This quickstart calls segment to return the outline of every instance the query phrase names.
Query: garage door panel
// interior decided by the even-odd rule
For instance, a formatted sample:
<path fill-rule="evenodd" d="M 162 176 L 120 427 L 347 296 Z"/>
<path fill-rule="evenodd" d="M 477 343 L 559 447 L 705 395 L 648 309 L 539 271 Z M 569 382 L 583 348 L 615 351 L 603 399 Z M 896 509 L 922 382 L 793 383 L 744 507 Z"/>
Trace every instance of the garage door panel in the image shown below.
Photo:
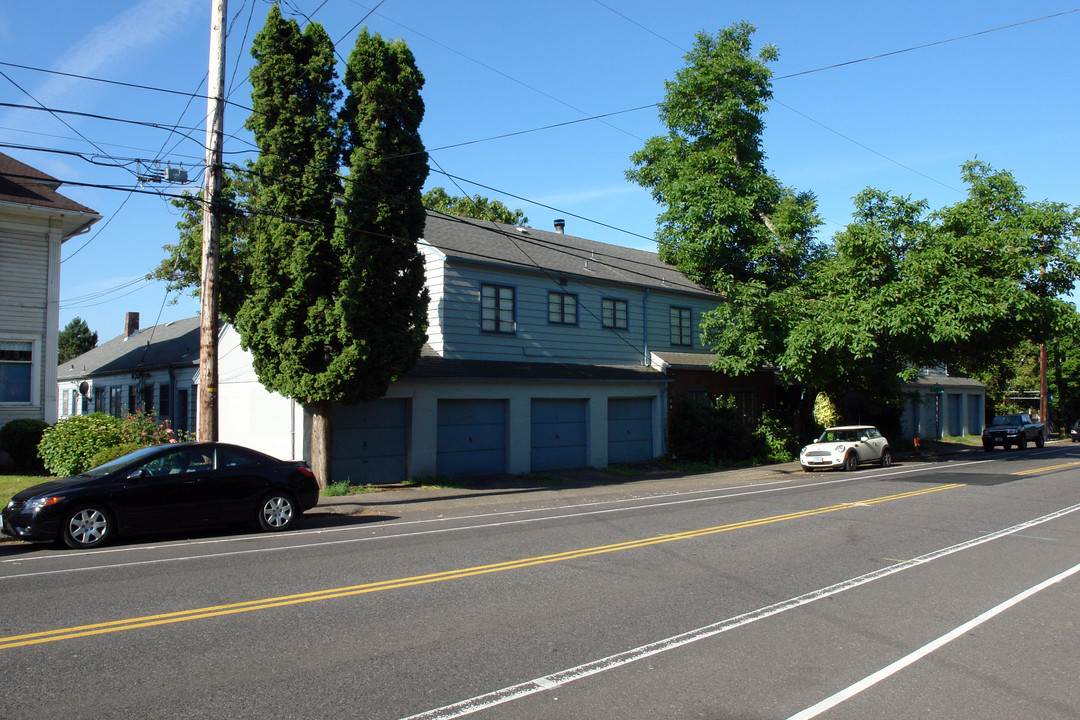
<path fill-rule="evenodd" d="M 608 405 L 608 463 L 645 461 L 653 459 L 653 398 L 611 398 Z"/>
<path fill-rule="evenodd" d="M 437 450 L 436 471 L 440 476 L 453 477 L 504 473 L 506 468 L 506 402 L 502 400 L 439 400 L 438 407 L 436 450 Z"/>
<path fill-rule="evenodd" d="M 586 433 L 587 401 L 583 399 L 533 399 L 531 409 L 531 471 L 538 472 L 585 467 L 586 463 Z"/>
<path fill-rule="evenodd" d="M 336 406 L 333 419 L 333 464 L 335 480 L 346 480 L 354 484 L 380 484 L 401 482 L 407 479 L 408 419 L 408 401 L 403 399 L 383 399 L 367 403 Z"/>

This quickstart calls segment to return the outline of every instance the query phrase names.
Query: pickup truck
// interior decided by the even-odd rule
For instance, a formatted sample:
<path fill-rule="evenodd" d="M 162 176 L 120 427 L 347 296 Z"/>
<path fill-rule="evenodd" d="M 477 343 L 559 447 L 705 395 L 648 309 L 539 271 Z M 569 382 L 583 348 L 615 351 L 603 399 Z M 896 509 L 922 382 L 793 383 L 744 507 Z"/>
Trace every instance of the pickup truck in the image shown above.
<path fill-rule="evenodd" d="M 1006 450 L 1015 445 L 1018 449 L 1026 449 L 1028 442 L 1033 442 L 1040 448 L 1044 446 L 1044 428 L 1042 423 L 1033 422 L 1027 414 L 1008 414 L 995 417 L 984 429 L 982 435 L 982 443 L 985 451 L 990 452 L 995 445 L 1000 445 Z"/>

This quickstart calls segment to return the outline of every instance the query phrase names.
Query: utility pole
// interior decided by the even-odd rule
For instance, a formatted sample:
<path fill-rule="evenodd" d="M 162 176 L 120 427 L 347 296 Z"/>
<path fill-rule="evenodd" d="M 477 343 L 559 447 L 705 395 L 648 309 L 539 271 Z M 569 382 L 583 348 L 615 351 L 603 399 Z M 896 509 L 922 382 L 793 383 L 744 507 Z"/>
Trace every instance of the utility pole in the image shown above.
<path fill-rule="evenodd" d="M 1043 436 L 1044 440 L 1049 439 L 1049 399 L 1047 369 L 1048 363 L 1046 342 L 1040 343 L 1040 420 L 1043 424 Z"/>
<path fill-rule="evenodd" d="M 203 214 L 202 237 L 200 355 L 198 397 L 199 420 L 196 438 L 201 441 L 216 441 L 218 437 L 218 283 L 220 255 L 218 210 L 222 169 L 222 149 L 224 106 L 225 26 L 227 0 L 212 0 L 206 129 L 206 163 L 203 193 Z"/>

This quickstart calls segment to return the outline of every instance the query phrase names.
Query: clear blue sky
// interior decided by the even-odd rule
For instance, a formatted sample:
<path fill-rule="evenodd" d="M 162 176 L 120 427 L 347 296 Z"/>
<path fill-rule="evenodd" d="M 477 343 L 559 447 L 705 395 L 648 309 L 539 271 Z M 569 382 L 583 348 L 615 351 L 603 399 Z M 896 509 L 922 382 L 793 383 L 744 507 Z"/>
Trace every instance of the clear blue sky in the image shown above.
<path fill-rule="evenodd" d="M 765 139 L 769 168 L 786 184 L 816 193 L 826 222 L 819 235 L 826 241 L 849 221 L 852 197 L 867 186 L 928 200 L 933 210 L 963 199 L 959 165 L 973 157 L 1013 171 L 1032 199 L 1080 203 L 1076 38 L 1080 35 L 1080 12 L 1065 0 L 865 2 L 573 0 L 439 2 L 424 0 L 366 0 L 289 0 L 281 8 L 304 24 L 302 13 L 323 24 L 346 58 L 362 20 L 372 30 L 408 42 L 426 79 L 423 138 L 433 161 L 428 186 L 444 185 L 451 194 L 483 194 L 525 211 L 532 226 L 546 229 L 563 216 L 572 235 L 651 250 L 657 207 L 646 192 L 623 178 L 632 154 L 661 129 L 651 105 L 659 101 L 698 31 L 714 32 L 742 19 L 757 25 L 756 44 L 772 43 L 780 48 Z M 97 118 L 0 107 L 0 150 L 67 182 L 118 188 L 64 186 L 60 191 L 104 215 L 92 233 L 65 243 L 61 288 L 61 327 L 78 315 L 105 341 L 121 333 L 125 311 L 139 311 L 143 327 L 197 314 L 197 301 L 167 297 L 163 285 L 140 280 L 163 256 L 161 246 L 175 240 L 176 210 L 153 191 L 178 192 L 183 187 L 136 182 L 137 159 L 183 164 L 198 183 L 203 155 L 205 100 L 178 94 L 205 93 L 211 0 L 39 0 L 33 3 L 5 2 L 0 26 L 0 102 L 105 116 Z M 228 71 L 227 160 L 253 158 L 250 136 L 242 129 L 249 98 L 250 42 L 270 8 L 265 0 L 229 0 Z M 176 91 L 171 93 L 93 82 L 13 66 L 24 66 Z M 608 113 L 611 117 L 492 139 Z"/>

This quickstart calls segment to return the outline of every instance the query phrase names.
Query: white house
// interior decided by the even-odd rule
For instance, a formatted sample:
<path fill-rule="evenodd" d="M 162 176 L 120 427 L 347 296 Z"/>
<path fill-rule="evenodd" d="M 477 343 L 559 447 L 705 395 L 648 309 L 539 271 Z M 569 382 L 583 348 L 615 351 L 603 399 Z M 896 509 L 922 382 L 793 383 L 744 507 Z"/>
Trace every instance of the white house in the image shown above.
<path fill-rule="evenodd" d="M 119 418 L 138 411 L 169 421 L 172 428 L 182 431 L 195 431 L 195 379 L 200 357 L 200 318 L 196 317 L 162 324 L 144 329 L 139 328 L 139 313 L 130 312 L 125 315 L 124 333 L 57 367 L 59 414 L 60 419 L 99 411 Z"/>
<path fill-rule="evenodd" d="M 34 418 L 50 423 L 57 421 L 57 354 L 61 247 L 63 242 L 88 230 L 102 215 L 59 194 L 60 181 L 0 152 L 0 427 L 16 418 Z"/>
<path fill-rule="evenodd" d="M 430 295 L 428 341 L 414 369 L 376 402 L 334 408 L 332 441 L 334 480 L 383 484 L 418 477 L 537 472 L 649 459 L 663 454 L 668 387 L 674 372 L 662 356 L 671 355 L 711 357 L 697 337 L 701 316 L 720 300 L 650 253 L 564 235 L 560 222 L 552 232 L 429 213 L 424 237 L 420 242 Z M 234 328 L 224 329 L 219 346 L 219 437 L 285 458 L 308 458 L 309 422 L 298 405 L 261 387 Z"/>

